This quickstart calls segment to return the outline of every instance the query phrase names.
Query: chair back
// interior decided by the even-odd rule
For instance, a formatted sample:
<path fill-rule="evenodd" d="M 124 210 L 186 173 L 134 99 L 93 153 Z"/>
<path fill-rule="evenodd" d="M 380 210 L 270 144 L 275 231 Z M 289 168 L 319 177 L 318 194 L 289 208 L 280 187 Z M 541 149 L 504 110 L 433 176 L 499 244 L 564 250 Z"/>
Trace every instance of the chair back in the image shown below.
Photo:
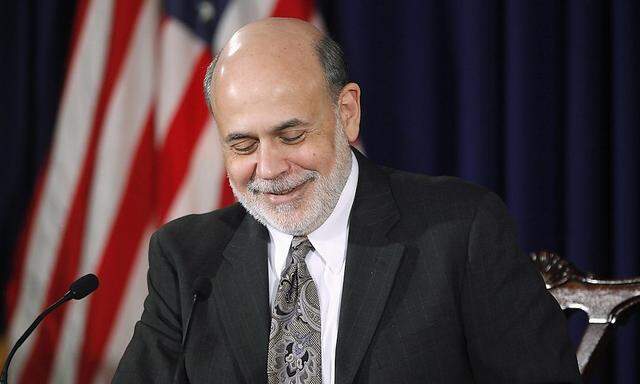
<path fill-rule="evenodd" d="M 575 309 L 584 311 L 588 316 L 588 324 L 577 350 L 577 359 L 581 375 L 585 377 L 592 365 L 593 358 L 612 328 L 634 310 L 640 309 L 640 278 L 609 280 L 596 278 L 593 274 L 582 272 L 571 263 L 552 252 L 542 251 L 530 254 L 545 282 L 546 287 L 555 298 L 563 310 Z"/>

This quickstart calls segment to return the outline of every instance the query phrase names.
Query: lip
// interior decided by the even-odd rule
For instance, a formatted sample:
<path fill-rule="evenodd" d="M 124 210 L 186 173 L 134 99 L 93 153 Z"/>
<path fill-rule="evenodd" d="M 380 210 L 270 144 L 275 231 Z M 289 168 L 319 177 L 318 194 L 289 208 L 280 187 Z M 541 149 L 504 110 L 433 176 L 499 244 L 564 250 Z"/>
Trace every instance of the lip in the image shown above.
<path fill-rule="evenodd" d="M 267 193 L 263 194 L 268 198 L 269 202 L 276 205 L 290 202 L 300 198 L 304 193 L 304 191 L 309 183 L 309 180 L 308 180 L 294 188 L 288 192 L 284 194 L 275 194 Z"/>

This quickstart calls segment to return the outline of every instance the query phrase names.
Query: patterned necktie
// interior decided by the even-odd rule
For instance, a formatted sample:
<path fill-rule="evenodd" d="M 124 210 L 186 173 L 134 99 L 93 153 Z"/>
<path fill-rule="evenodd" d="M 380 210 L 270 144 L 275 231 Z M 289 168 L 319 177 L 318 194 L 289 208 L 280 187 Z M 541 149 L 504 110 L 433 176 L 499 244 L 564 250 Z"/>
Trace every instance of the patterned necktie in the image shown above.
<path fill-rule="evenodd" d="M 308 271 L 305 261 L 305 257 L 313 248 L 306 236 L 297 236 L 293 238 L 287 258 L 286 265 L 281 277 L 272 312 L 267 366 L 268 384 L 322 384 L 321 373 L 321 318 L 318 294 L 316 286 Z"/>

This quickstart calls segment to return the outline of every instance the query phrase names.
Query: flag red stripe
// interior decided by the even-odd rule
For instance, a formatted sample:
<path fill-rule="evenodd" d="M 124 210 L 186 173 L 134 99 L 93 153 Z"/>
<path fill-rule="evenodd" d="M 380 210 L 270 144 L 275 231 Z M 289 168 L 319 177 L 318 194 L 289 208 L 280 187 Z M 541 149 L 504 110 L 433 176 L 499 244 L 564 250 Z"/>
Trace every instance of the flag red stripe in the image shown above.
<path fill-rule="evenodd" d="M 32 233 L 35 215 L 38 211 L 41 203 L 41 199 L 44 186 L 48 173 L 50 153 L 47 153 L 37 175 L 34 191 L 29 205 L 27 209 L 26 219 L 16 245 L 12 259 L 12 267 L 6 293 L 7 319 L 11 319 L 13 315 L 17 302 L 18 292 L 22 283 L 23 273 L 28 242 Z M 77 44 L 81 32 L 85 24 L 89 0 L 80 0 L 76 7 L 67 63 L 68 63 L 65 79 L 69 79 L 72 65 L 77 50 Z M 61 101 L 66 93 L 66 80 L 61 93 Z"/>
<path fill-rule="evenodd" d="M 97 273 L 101 281 L 101 287 L 91 296 L 83 336 L 83 343 L 78 372 L 76 383 L 88 383 L 92 382 L 100 363 L 117 315 L 137 254 L 138 249 L 146 228 L 152 220 L 154 208 L 153 193 L 155 188 L 153 165 L 154 161 L 153 110 L 149 114 L 136 152 L 121 203 L 111 229 L 108 241 L 100 260 Z"/>
<path fill-rule="evenodd" d="M 236 201 L 227 179 L 226 172 L 225 172 L 222 178 L 220 185 L 221 191 L 218 207 L 220 208 L 225 207 L 232 204 Z"/>
<path fill-rule="evenodd" d="M 272 12 L 272 16 L 277 17 L 288 17 L 297 18 L 305 20 L 309 20 L 312 16 L 313 11 L 314 7 L 314 2 L 311 0 L 278 0 L 277 3 Z"/>
<path fill-rule="evenodd" d="M 196 63 L 182 100 L 178 109 L 171 123 L 158 159 L 159 169 L 158 175 L 159 183 L 157 191 L 159 206 L 159 217 L 163 222 L 168 214 L 172 203 L 188 171 L 191 158 L 196 144 L 208 120 L 209 115 L 202 94 L 202 82 L 207 66 L 211 60 L 211 56 L 207 49 L 203 51 Z"/>
<path fill-rule="evenodd" d="M 66 292 L 69 283 L 77 277 L 83 238 L 88 198 L 93 178 L 97 148 L 101 135 L 105 113 L 125 55 L 141 6 L 141 1 L 121 0 L 115 4 L 109 51 L 101 90 L 92 124 L 86 157 L 63 234 L 61 244 L 57 253 L 56 264 L 52 272 L 45 303 L 50 303 Z M 21 383 L 48 382 L 54 357 L 54 352 L 58 343 L 66 309 L 62 307 L 48 317 L 47 321 L 42 324 L 30 356 L 27 361 L 21 377 Z"/>

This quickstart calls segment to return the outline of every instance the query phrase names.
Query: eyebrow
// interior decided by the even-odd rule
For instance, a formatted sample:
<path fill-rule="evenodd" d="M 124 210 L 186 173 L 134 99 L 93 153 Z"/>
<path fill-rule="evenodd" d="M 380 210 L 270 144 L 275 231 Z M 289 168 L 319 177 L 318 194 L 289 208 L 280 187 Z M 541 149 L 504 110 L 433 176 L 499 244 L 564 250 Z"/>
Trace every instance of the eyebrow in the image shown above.
<path fill-rule="evenodd" d="M 272 128 L 272 132 L 279 132 L 286 129 L 296 127 L 306 126 L 310 124 L 309 123 L 305 121 L 301 120 L 297 118 L 293 118 L 286 121 Z"/>
<path fill-rule="evenodd" d="M 293 118 L 280 123 L 268 130 L 272 133 L 277 133 L 283 130 L 290 128 L 299 127 L 303 127 L 309 125 L 309 122 L 297 118 Z M 229 133 L 225 138 L 225 142 L 228 143 L 234 141 L 248 138 L 252 138 L 252 136 L 248 134 L 244 133 Z"/>
<path fill-rule="evenodd" d="M 239 133 L 232 133 L 228 135 L 227 135 L 225 139 L 226 144 L 227 143 L 237 140 L 248 138 L 252 137 L 251 136 L 247 134 Z"/>

